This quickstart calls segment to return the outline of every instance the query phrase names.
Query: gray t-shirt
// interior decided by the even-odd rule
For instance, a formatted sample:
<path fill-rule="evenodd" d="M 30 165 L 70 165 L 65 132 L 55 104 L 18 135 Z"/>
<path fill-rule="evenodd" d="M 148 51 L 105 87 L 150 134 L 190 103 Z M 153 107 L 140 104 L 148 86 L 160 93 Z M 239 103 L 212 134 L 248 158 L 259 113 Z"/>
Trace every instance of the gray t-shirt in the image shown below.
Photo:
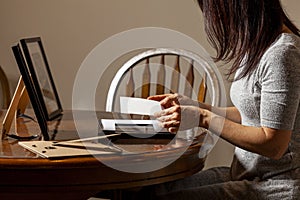
<path fill-rule="evenodd" d="M 247 126 L 264 127 L 287 130 L 292 130 L 292 137 L 287 151 L 283 157 L 277 161 L 236 147 L 234 157 L 231 168 L 231 173 L 234 180 L 259 178 L 264 179 L 275 177 L 296 168 L 300 168 L 300 110 L 299 106 L 300 98 L 300 38 L 292 34 L 283 33 L 277 39 L 269 48 L 263 56 L 256 70 L 247 77 L 233 82 L 230 93 L 233 104 L 237 107 L 241 114 L 242 120 L 242 124 Z"/>

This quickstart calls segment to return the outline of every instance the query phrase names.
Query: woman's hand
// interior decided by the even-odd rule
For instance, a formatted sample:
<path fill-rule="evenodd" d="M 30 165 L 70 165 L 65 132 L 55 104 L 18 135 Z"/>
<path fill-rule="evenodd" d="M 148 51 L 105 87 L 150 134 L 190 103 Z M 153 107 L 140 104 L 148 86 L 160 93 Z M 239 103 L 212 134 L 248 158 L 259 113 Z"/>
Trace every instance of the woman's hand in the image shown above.
<path fill-rule="evenodd" d="M 198 107 L 192 106 L 182 106 L 175 103 L 170 107 L 165 109 L 160 112 L 156 113 L 155 116 L 157 119 L 161 124 L 163 128 L 167 128 L 169 132 L 175 133 L 176 132 L 180 130 L 186 130 L 201 126 L 202 127 L 206 127 L 207 125 L 205 124 L 203 119 L 207 116 L 207 112 L 204 110 Z"/>
<path fill-rule="evenodd" d="M 147 98 L 150 100 L 160 101 L 161 106 L 164 108 L 169 108 L 173 106 L 174 104 L 188 106 L 199 106 L 199 104 L 198 102 L 193 100 L 186 96 L 184 96 L 176 93 L 174 94 L 166 94 L 151 96 Z"/>

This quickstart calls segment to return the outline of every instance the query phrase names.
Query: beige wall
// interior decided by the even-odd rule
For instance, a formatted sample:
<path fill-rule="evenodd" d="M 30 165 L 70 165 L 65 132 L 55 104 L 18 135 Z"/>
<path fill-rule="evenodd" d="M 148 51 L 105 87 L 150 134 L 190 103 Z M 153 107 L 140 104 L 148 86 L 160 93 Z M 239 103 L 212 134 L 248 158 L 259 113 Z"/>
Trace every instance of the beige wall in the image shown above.
<path fill-rule="evenodd" d="M 195 6 L 194 0 L 185 1 L 179 0 L 153 0 L 149 1 L 141 0 L 59 0 L 1 0 L 0 7 L 0 23 L 1 29 L 0 46 L 0 62 L 12 82 L 13 87 L 19 74 L 17 68 L 10 50 L 11 45 L 23 37 L 41 36 L 46 50 L 51 67 L 60 95 L 64 108 L 70 108 L 71 102 L 71 94 L 74 78 L 79 67 L 83 60 L 94 47 L 101 42 L 114 34 L 134 28 L 151 26 L 168 28 L 180 31 L 200 41 L 204 36 L 202 31 L 200 10 Z M 202 43 L 207 43 L 204 39 Z"/>
<path fill-rule="evenodd" d="M 7 74 L 11 85 L 12 90 L 14 90 L 19 73 L 10 48 L 14 44 L 21 38 L 36 36 L 41 36 L 61 100 L 64 108 L 67 109 L 71 108 L 72 98 L 72 89 L 75 76 L 79 67 L 84 59 L 93 48 L 102 41 L 113 35 L 133 28 L 142 27 L 163 27 L 179 31 L 193 38 L 206 48 L 209 53 L 213 52 L 209 46 L 204 35 L 201 14 L 199 9 L 196 5 L 194 0 L 0 0 L 0 63 Z M 209 166 L 224 164 L 229 164 L 231 157 L 224 157 L 224 154 L 232 154 L 232 146 L 222 144 L 217 146 L 208 162 Z M 299 14 L 300 2 L 297 0 L 285 0 L 283 2 L 295 22 L 300 26 L 300 12 Z M 104 96 L 99 102 L 99 109 L 104 109 Z"/>

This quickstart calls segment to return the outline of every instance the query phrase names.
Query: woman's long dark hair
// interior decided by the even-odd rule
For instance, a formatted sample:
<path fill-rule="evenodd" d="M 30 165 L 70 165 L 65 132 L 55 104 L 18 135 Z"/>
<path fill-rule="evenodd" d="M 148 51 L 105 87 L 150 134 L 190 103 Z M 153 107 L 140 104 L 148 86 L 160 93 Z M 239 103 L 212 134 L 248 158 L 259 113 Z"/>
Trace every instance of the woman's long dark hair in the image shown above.
<path fill-rule="evenodd" d="M 284 11 L 279 0 L 198 0 L 199 5 L 203 13 L 206 33 L 211 44 L 217 52 L 215 59 L 215 61 L 225 61 L 227 62 L 234 61 L 232 66 L 229 71 L 228 75 L 234 74 L 240 66 L 244 66 L 242 72 L 237 79 L 245 77 L 255 69 L 264 53 L 267 49 L 276 39 L 281 32 L 284 24 L 289 29 L 296 35 L 300 36 L 298 28 L 292 23 L 284 12 Z"/>

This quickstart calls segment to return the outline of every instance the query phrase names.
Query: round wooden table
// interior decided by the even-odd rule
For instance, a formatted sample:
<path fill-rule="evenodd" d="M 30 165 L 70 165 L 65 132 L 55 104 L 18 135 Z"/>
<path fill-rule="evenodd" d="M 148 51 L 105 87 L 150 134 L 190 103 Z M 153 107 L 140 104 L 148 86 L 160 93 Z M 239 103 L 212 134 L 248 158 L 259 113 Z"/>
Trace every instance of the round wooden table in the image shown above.
<path fill-rule="evenodd" d="M 189 176 L 201 170 L 204 165 L 204 159 L 199 159 L 198 155 L 204 136 L 199 136 L 191 143 L 183 139 L 176 139 L 174 146 L 170 145 L 165 149 L 164 145 L 158 145 L 145 138 L 145 143 L 132 143 L 130 139 L 123 139 L 119 146 L 129 151 L 136 151 L 138 148 L 142 153 L 104 155 L 77 157 L 72 157 L 56 159 L 49 159 L 43 158 L 25 149 L 19 145 L 17 140 L 4 138 L 0 144 L 0 199 L 65 199 L 87 199 L 101 191 L 122 189 L 140 187 L 175 180 Z M 171 163 L 166 166 L 153 171 L 138 173 L 131 173 L 110 167 L 105 164 L 107 162 L 111 163 L 115 166 L 132 167 L 144 167 L 150 163 L 152 164 Z M 1 112 L 0 119 L 3 120 L 4 112 Z M 38 126 L 35 124 L 29 126 Z"/>

